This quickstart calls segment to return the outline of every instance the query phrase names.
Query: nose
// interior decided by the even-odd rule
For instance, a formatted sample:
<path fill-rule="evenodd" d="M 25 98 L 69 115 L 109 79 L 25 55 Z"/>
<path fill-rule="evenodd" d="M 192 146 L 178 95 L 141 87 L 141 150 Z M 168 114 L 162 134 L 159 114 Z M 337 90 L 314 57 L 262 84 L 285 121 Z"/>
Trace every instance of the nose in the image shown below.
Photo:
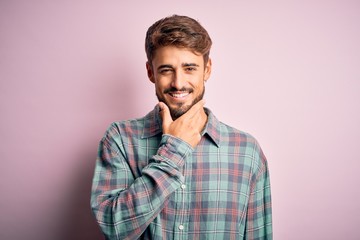
<path fill-rule="evenodd" d="M 178 90 L 182 89 L 185 85 L 185 77 L 182 73 L 181 71 L 175 71 L 173 75 L 171 83 L 171 87 L 174 88 Z"/>

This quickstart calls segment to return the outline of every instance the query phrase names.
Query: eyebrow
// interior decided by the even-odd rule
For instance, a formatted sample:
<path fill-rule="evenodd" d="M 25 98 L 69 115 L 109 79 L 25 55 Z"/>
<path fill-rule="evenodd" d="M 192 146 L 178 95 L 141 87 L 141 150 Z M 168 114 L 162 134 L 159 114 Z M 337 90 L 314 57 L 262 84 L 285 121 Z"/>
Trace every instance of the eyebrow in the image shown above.
<path fill-rule="evenodd" d="M 187 67 L 192 66 L 199 67 L 199 65 L 195 63 L 184 63 L 183 62 L 182 67 Z"/>

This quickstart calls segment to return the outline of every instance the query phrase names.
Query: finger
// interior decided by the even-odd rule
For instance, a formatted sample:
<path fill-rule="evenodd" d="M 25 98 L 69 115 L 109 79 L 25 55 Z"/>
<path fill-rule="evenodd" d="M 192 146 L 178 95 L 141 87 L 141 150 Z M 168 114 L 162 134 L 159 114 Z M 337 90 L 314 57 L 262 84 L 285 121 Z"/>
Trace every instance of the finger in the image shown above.
<path fill-rule="evenodd" d="M 165 103 L 161 102 L 159 102 L 158 105 L 160 109 L 160 115 L 162 119 L 163 127 L 165 127 L 169 126 L 172 122 L 173 121 L 171 116 L 170 111 L 168 107 Z"/>

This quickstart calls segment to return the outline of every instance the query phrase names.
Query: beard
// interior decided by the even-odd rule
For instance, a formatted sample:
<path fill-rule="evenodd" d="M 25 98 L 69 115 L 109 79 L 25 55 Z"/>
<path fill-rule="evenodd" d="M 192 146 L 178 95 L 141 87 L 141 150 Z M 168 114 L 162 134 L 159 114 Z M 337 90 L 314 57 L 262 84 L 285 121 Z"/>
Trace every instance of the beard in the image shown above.
<path fill-rule="evenodd" d="M 168 103 L 166 102 L 165 98 L 161 96 L 156 92 L 156 95 L 157 97 L 160 102 L 164 102 L 168 107 L 169 108 L 172 119 L 175 120 L 180 117 L 184 114 L 193 106 L 201 100 L 203 99 L 205 92 L 205 85 L 203 88 L 203 91 L 197 96 L 195 98 L 189 105 L 186 105 L 182 103 L 177 103 L 177 107 L 175 108 L 170 107 Z M 193 89 L 186 89 L 184 88 L 179 90 L 174 88 L 172 88 L 164 91 L 164 94 L 174 91 L 187 91 L 190 93 L 194 92 L 193 91 Z"/>

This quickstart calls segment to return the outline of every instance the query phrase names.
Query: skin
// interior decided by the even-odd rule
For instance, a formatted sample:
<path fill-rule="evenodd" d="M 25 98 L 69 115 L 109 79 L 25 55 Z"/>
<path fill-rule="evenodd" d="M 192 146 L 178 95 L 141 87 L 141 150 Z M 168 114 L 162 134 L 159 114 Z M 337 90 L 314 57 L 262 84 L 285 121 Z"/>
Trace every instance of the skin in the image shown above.
<path fill-rule="evenodd" d="M 201 132 L 205 125 L 207 120 L 207 116 L 203 107 L 205 103 L 202 99 L 204 94 L 205 82 L 209 79 L 211 72 L 211 59 L 205 64 L 202 54 L 197 54 L 185 48 L 178 48 L 174 46 L 166 46 L 157 50 L 151 63 L 147 62 L 146 66 L 149 79 L 155 86 L 156 94 L 159 100 L 160 113 L 163 124 L 163 133 L 172 135 L 185 141 L 195 148 L 201 138 Z"/>

